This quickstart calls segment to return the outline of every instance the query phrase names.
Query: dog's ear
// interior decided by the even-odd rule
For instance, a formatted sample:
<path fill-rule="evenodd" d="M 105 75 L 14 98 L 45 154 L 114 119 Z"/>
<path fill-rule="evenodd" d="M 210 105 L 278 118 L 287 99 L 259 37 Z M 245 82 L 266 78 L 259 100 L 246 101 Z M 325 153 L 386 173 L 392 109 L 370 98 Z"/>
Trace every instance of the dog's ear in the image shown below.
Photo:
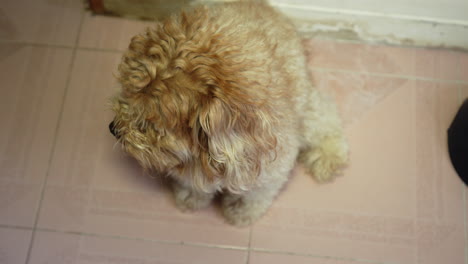
<path fill-rule="evenodd" d="M 219 177 L 223 179 L 227 187 L 230 191 L 237 192 L 247 189 L 250 185 L 254 183 L 261 171 L 262 166 L 275 158 L 276 139 L 271 128 L 271 122 L 262 110 L 254 111 L 247 106 L 240 108 L 224 102 L 220 99 L 214 98 L 206 105 L 201 110 L 199 116 L 200 131 L 198 135 L 198 141 L 202 148 L 200 155 L 203 170 L 206 177 L 213 179 Z"/>

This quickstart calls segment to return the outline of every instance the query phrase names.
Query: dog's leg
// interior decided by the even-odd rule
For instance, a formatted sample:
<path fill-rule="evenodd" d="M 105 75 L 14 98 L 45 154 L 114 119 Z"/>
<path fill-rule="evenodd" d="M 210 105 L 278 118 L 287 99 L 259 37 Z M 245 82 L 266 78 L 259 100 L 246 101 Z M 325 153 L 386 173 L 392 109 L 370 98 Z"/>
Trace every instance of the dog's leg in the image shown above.
<path fill-rule="evenodd" d="M 272 203 L 281 188 L 287 181 L 291 172 L 295 166 L 300 143 L 297 136 L 296 126 L 287 125 L 289 126 L 279 126 L 276 133 L 278 142 L 277 146 L 276 159 L 273 161 L 266 161 L 258 178 L 255 187 L 247 191 L 240 194 L 232 193 L 228 191 L 222 196 L 222 212 L 229 223 L 239 226 L 245 226 L 251 224 L 264 215 Z"/>
<path fill-rule="evenodd" d="M 347 163 L 348 157 L 348 145 L 344 135 L 340 119 L 334 103 L 315 89 L 309 95 L 307 100 L 304 104 L 304 109 L 303 140 L 300 154 L 298 159 L 305 167 L 317 180 L 322 182 L 329 180 Z M 308 84 L 308 89 L 310 92 L 310 84 Z"/>
<path fill-rule="evenodd" d="M 229 193 L 223 196 L 222 205 L 223 213 L 229 223 L 238 226 L 246 226 L 251 224 L 261 217 L 265 213 L 272 203 L 276 193 L 272 195 L 272 194 L 263 190 L 257 190 L 254 192 L 250 192 L 242 195 Z"/>
<path fill-rule="evenodd" d="M 214 193 L 208 193 L 198 192 L 189 188 L 184 186 L 178 182 L 174 180 L 172 183 L 173 191 L 175 199 L 176 205 L 183 211 L 190 211 L 200 209 L 208 206 L 214 197 Z"/>
<path fill-rule="evenodd" d="M 275 184 L 256 189 L 243 194 L 237 194 L 227 193 L 223 196 L 222 203 L 222 210 L 223 214 L 229 223 L 238 226 L 246 226 L 251 224 L 261 217 L 271 205 L 282 184 Z"/>

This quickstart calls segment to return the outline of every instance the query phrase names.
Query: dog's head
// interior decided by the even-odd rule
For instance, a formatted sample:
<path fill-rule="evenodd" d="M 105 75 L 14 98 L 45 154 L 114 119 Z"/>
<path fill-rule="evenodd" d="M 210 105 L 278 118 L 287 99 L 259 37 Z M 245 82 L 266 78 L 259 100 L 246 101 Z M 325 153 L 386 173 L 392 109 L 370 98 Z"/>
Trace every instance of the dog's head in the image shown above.
<path fill-rule="evenodd" d="M 242 73 L 249 61 L 239 62 L 239 58 L 230 56 L 233 50 L 225 49 L 221 53 L 219 44 L 215 48 L 216 39 L 193 39 L 199 37 L 184 24 L 189 23 L 186 17 L 179 20 L 171 20 L 133 38 L 130 45 L 119 66 L 119 81 L 122 87 L 121 92 L 112 99 L 112 108 L 115 113 L 115 118 L 109 126 L 111 131 L 118 139 L 126 152 L 135 158 L 145 168 L 176 177 L 191 183 L 195 188 L 206 189 L 219 183 L 233 191 L 239 191 L 253 183 L 260 171 L 261 166 L 274 155 L 276 141 L 272 129 L 273 118 L 269 116 L 268 110 L 261 98 L 255 95 L 255 86 L 259 83 L 249 83 Z"/>

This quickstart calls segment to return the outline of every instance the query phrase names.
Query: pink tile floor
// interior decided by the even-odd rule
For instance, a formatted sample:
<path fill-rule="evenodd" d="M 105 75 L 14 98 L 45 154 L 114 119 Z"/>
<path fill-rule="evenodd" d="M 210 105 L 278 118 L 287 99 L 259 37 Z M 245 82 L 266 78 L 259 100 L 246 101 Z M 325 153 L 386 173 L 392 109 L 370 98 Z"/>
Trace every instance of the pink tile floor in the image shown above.
<path fill-rule="evenodd" d="M 446 150 L 446 131 L 461 101 L 468 96 L 468 54 L 452 51 L 357 44 L 315 39 L 305 41 L 310 71 L 317 87 L 335 97 L 343 117 L 351 148 L 351 163 L 343 175 L 330 184 L 319 185 L 299 167 L 294 172 L 291 180 L 266 216 L 250 228 L 236 228 L 225 224 L 216 205 L 192 214 L 182 213 L 176 209 L 170 193 L 160 180 L 146 177 L 135 163 L 121 152 L 106 127 L 112 116 L 105 102 L 118 88 L 113 76 L 119 59 L 130 38 L 150 23 L 92 16 L 82 11 L 79 1 L 6 0 L 1 9 L 0 34 L 0 124 L 0 263 L 58 263 L 145 263 L 320 264 L 382 263 L 406 264 L 467 263 L 467 211 L 466 190 L 452 168 Z"/>

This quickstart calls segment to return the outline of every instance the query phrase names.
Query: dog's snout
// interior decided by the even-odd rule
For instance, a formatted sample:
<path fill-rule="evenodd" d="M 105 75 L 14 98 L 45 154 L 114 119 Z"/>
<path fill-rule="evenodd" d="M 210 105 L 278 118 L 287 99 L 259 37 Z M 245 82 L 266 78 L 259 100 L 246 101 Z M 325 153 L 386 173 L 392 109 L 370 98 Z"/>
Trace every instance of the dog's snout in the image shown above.
<path fill-rule="evenodd" d="M 116 137 L 119 138 L 118 133 L 117 135 L 115 128 L 115 124 L 113 120 L 109 125 L 109 129 L 111 134 Z"/>

